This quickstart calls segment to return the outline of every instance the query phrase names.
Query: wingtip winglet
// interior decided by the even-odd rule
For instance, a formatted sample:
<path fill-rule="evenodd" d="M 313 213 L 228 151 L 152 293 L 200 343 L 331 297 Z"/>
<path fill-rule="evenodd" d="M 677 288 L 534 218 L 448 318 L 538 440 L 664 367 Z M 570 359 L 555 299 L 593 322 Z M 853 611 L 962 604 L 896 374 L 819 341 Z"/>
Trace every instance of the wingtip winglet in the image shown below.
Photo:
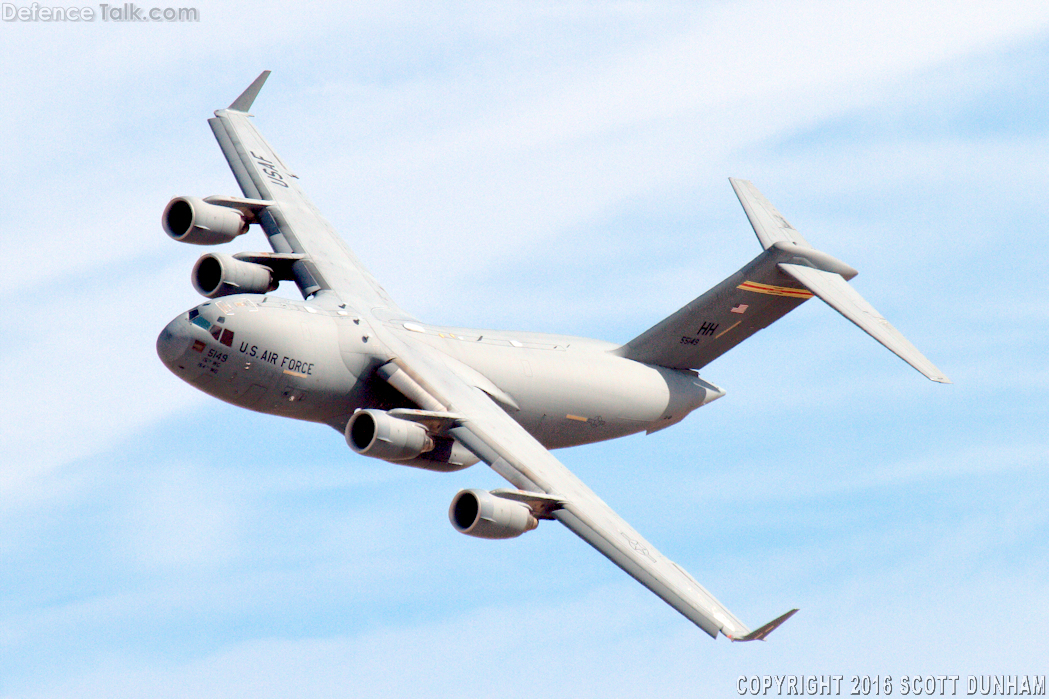
<path fill-rule="evenodd" d="M 799 611 L 795 608 L 766 624 L 742 637 L 737 638 L 729 636 L 730 640 L 734 642 L 744 642 L 758 640 L 764 641 L 768 635 Z"/>
<path fill-rule="evenodd" d="M 238 96 L 238 98 L 227 108 L 232 111 L 248 112 L 261 89 L 272 71 L 264 70 L 251 84 L 248 88 Z"/>

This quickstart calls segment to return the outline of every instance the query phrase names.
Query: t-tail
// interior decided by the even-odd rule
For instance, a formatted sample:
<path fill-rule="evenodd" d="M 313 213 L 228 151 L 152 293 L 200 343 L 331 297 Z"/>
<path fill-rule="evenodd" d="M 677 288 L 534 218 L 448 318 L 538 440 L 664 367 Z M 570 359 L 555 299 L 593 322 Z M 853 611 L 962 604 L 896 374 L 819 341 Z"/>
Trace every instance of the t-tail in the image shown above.
<path fill-rule="evenodd" d="M 681 369 L 698 369 L 816 295 L 930 380 L 949 384 L 947 377 L 857 292 L 847 282 L 858 274 L 851 266 L 812 247 L 749 180 L 729 179 L 764 250 L 743 268 L 678 311 L 616 350 L 621 356 L 651 364 Z"/>

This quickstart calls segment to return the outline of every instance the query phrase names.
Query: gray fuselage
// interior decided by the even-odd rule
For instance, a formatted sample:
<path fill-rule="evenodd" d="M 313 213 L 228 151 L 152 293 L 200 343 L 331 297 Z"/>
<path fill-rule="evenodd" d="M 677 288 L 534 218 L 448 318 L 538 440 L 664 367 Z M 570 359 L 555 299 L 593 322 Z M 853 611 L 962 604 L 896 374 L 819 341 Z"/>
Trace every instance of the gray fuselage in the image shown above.
<path fill-rule="evenodd" d="M 393 357 L 373 336 L 371 324 L 382 323 L 389 332 L 409 334 L 433 348 L 453 371 L 489 395 L 546 448 L 559 448 L 606 440 L 643 431 L 651 432 L 676 423 L 694 409 L 724 394 L 692 372 L 648 365 L 613 355 L 616 344 L 590 339 L 545 334 L 437 327 L 426 325 L 383 308 L 364 313 L 343 306 L 244 293 L 207 302 L 175 318 L 158 336 L 157 353 L 175 374 L 201 391 L 235 405 L 265 413 L 328 424 L 341 431 L 356 410 L 369 408 L 388 409 L 413 406 L 374 372 Z"/>

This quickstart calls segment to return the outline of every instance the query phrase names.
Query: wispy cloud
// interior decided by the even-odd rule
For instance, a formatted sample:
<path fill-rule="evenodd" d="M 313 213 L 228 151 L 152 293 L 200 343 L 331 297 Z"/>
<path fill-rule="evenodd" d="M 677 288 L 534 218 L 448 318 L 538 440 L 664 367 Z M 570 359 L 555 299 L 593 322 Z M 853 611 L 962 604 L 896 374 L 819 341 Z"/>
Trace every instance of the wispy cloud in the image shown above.
<path fill-rule="evenodd" d="M 506 4 L 490 7 L 228 5 L 204 8 L 195 26 L 4 25 L 0 144 L 11 166 L 3 201 L 2 467 L 2 668 L 5 696 L 205 696 L 535 694 L 539 687 L 579 696 L 727 695 L 740 673 L 1034 672 L 1044 652 L 1045 494 L 1045 315 L 1036 281 L 1044 277 L 1045 92 L 1024 87 L 1044 80 L 1049 9 L 1044 3 L 749 4 Z M 171 195 L 235 193 L 232 179 L 203 120 L 265 67 L 276 72 L 257 103 L 257 124 L 297 172 L 316 202 L 397 299 L 427 320 L 593 334 L 624 341 L 738 268 L 758 250 L 724 177 L 751 177 L 812 241 L 862 269 L 855 285 L 958 383 L 931 387 L 816 300 L 706 370 L 730 394 L 670 431 L 560 454 L 582 477 L 752 624 L 800 603 L 804 612 L 757 649 L 712 642 L 566 532 L 549 527 L 496 546 L 458 536 L 443 520 L 456 487 L 499 483 L 483 467 L 441 477 L 354 458 L 333 430 L 245 413 L 208 399 L 166 373 L 152 346 L 169 318 L 198 302 L 186 279 L 198 251 L 176 246 L 159 231 L 159 212 Z"/>

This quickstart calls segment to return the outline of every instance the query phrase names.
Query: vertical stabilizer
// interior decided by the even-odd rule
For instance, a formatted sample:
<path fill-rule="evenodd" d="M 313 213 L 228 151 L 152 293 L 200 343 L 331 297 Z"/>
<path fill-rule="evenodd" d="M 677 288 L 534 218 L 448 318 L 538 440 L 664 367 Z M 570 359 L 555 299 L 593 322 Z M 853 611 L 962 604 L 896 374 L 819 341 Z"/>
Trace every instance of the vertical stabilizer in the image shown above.
<path fill-rule="evenodd" d="M 778 242 L 784 242 L 807 248 L 812 247 L 801 235 L 760 192 L 750 181 L 734 178 L 728 178 L 763 248 L 768 249 Z"/>
<path fill-rule="evenodd" d="M 928 378 L 939 383 L 951 383 L 939 370 L 847 282 L 858 274 L 851 266 L 811 246 L 750 181 L 729 178 L 764 251 L 742 269 L 637 337 L 614 351 L 619 355 L 642 362 L 675 369 L 699 369 L 816 295 Z"/>

